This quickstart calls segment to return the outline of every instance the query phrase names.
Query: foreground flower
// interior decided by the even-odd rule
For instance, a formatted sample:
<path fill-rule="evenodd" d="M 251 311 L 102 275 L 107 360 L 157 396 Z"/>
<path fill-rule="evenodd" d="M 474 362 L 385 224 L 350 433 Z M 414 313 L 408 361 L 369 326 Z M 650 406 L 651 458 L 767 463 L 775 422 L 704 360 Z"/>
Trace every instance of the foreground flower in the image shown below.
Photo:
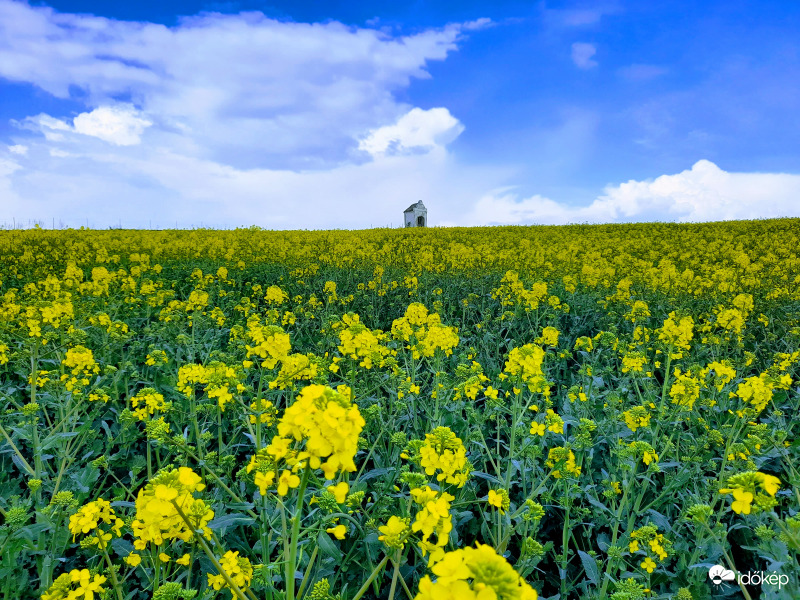
<path fill-rule="evenodd" d="M 93 534 L 85 540 L 88 545 L 97 545 L 100 549 L 104 549 L 113 536 L 120 537 L 123 521 L 117 517 L 109 502 L 100 498 L 95 501 L 89 503 L 84 506 L 75 514 L 70 517 L 69 524 L 69 529 L 73 536 L 73 542 L 77 534 Z"/>
<path fill-rule="evenodd" d="M 411 532 L 410 523 L 410 518 L 402 519 L 396 516 L 391 516 L 388 521 L 387 524 L 378 528 L 381 534 L 378 539 L 383 542 L 388 548 L 401 549 L 404 547 L 405 540 Z"/>
<path fill-rule="evenodd" d="M 240 557 L 238 551 L 227 551 L 223 557 L 219 561 L 220 565 L 233 583 L 236 586 L 242 591 L 249 586 L 253 576 L 253 568 L 251 562 L 246 557 Z M 217 574 L 213 575 L 209 573 L 207 576 L 209 586 L 218 591 L 224 587 L 228 589 L 231 593 L 232 598 L 236 598 L 236 592 L 226 583 L 225 578 L 222 574 Z"/>
<path fill-rule="evenodd" d="M 292 405 L 287 408 L 278 425 L 278 436 L 274 437 L 267 451 L 277 461 L 290 457 L 289 445 L 294 441 L 305 440 L 305 448 L 296 455 L 295 464 L 306 460 L 312 469 L 322 468 L 326 478 L 333 480 L 339 471 L 356 472 L 353 460 L 357 451 L 358 437 L 365 424 L 357 406 L 347 397 L 328 387 L 314 384 L 305 387 Z M 289 487 L 294 488 L 293 479 L 283 474 L 279 481 L 279 494 L 284 496 Z"/>
<path fill-rule="evenodd" d="M 737 514 L 750 514 L 754 511 L 758 512 L 772 508 L 777 503 L 774 497 L 780 487 L 780 479 L 775 476 L 756 471 L 749 471 L 729 477 L 727 481 L 729 487 L 720 489 L 720 494 L 730 494 L 734 497 L 730 508 Z"/>
<path fill-rule="evenodd" d="M 136 501 L 136 518 L 131 525 L 135 536 L 134 547 L 138 550 L 144 550 L 148 543 L 158 546 L 166 540 L 179 539 L 188 542 L 192 540 L 196 531 L 200 530 L 206 538 L 212 535 L 206 524 L 214 517 L 214 513 L 203 500 L 194 498 L 193 493 L 205 489 L 202 478 L 187 467 L 181 467 L 172 471 L 159 473 L 139 491 Z M 177 504 L 193 525 L 189 528 L 176 509 Z"/>
<path fill-rule="evenodd" d="M 508 492 L 504 489 L 499 489 L 497 490 L 489 490 L 487 500 L 490 505 L 496 507 L 501 515 L 506 513 L 510 506 L 510 502 Z"/>
<path fill-rule="evenodd" d="M 433 582 L 428 574 L 421 579 L 415 600 L 535 600 L 539 597 L 537 592 L 517 573 L 511 565 L 490 546 L 478 543 L 476 548 L 459 549 L 448 553 L 430 569 L 436 578 Z"/>
<path fill-rule="evenodd" d="M 94 600 L 96 596 L 99 599 L 106 590 L 102 585 L 107 579 L 105 576 L 97 575 L 92 576 L 88 569 L 75 569 L 67 573 L 60 575 L 46 592 L 41 596 L 41 600 Z"/>

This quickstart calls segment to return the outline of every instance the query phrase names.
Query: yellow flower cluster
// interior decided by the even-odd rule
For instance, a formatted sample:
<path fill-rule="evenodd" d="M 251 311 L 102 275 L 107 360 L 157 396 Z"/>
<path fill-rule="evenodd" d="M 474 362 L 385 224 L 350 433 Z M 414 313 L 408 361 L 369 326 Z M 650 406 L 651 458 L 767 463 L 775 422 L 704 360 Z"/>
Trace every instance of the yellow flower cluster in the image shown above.
<path fill-rule="evenodd" d="M 774 476 L 757 471 L 749 471 L 728 477 L 726 488 L 719 489 L 721 494 L 730 494 L 734 497 L 730 507 L 736 514 L 748 514 L 770 509 L 777 504 L 774 497 L 780 487 L 780 479 Z"/>
<path fill-rule="evenodd" d="M 659 458 L 658 455 L 650 444 L 644 441 L 636 441 L 628 444 L 626 451 L 626 454 L 640 460 L 648 467 L 653 461 L 658 462 Z"/>
<path fill-rule="evenodd" d="M 562 478 L 563 473 L 577 477 L 581 474 L 581 469 L 576 465 L 574 453 L 570 450 L 563 447 L 556 447 L 549 450 L 547 459 L 545 464 L 552 469 L 552 474 L 554 478 L 558 479 Z"/>
<path fill-rule="evenodd" d="M 653 525 L 646 525 L 631 532 L 630 536 L 629 549 L 631 553 L 645 553 L 645 559 L 640 563 L 640 567 L 650 573 L 654 571 L 658 563 L 665 561 L 668 557 L 671 546 L 671 542 L 665 539 L 663 534 L 658 533 L 657 527 Z"/>
<path fill-rule="evenodd" d="M 736 371 L 728 362 L 729 361 L 715 361 L 708 364 L 706 368 L 701 371 L 701 378 L 706 379 L 710 374 L 713 379 L 711 384 L 719 391 L 722 391 L 723 387 L 732 381 L 737 376 Z"/>
<path fill-rule="evenodd" d="M 677 368 L 674 370 L 675 379 L 670 388 L 669 395 L 673 404 L 676 404 L 688 410 L 692 410 L 696 401 L 700 396 L 701 386 L 703 382 L 701 377 L 694 374 L 690 371 L 684 372 Z"/>
<path fill-rule="evenodd" d="M 300 381 L 313 381 L 318 375 L 320 371 L 319 365 L 320 359 L 312 353 L 305 354 L 295 353 L 282 357 L 280 370 L 276 378 L 268 384 L 271 389 L 294 389 L 296 383 Z"/>
<path fill-rule="evenodd" d="M 401 518 L 393 515 L 389 519 L 386 524 L 378 528 L 381 534 L 377 539 L 383 542 L 388 548 L 397 549 L 402 549 L 408 536 L 411 534 L 410 519 L 406 518 Z"/>
<path fill-rule="evenodd" d="M 59 576 L 42 596 L 40 600 L 92 600 L 101 598 L 106 590 L 102 585 L 107 581 L 107 577 L 100 575 L 92 575 L 88 569 L 74 569 Z"/>
<path fill-rule="evenodd" d="M 255 355 L 261 359 L 260 367 L 270 369 L 275 367 L 277 363 L 291 352 L 290 335 L 277 325 L 261 325 L 257 315 L 248 319 L 246 336 L 253 345 L 246 345 L 247 359 Z"/>
<path fill-rule="evenodd" d="M 196 531 L 200 530 L 209 539 L 212 531 L 206 525 L 214 518 L 214 513 L 203 500 L 194 498 L 193 494 L 205 488 L 201 477 L 186 466 L 170 471 L 157 474 L 139 492 L 135 503 L 136 517 L 131 524 L 135 538 L 134 547 L 138 550 L 144 550 L 149 542 L 158 547 L 167 540 L 178 539 L 188 542 L 192 540 Z M 191 526 L 187 525 L 175 507 L 178 506 L 190 522 Z"/>
<path fill-rule="evenodd" d="M 531 392 L 542 392 L 549 391 L 548 383 L 544 375 L 542 368 L 545 352 L 541 347 L 533 344 L 527 344 L 520 347 L 512 349 L 508 356 L 503 373 L 507 376 L 526 384 Z"/>
<path fill-rule="evenodd" d="M 556 327 L 548 326 L 543 329 L 542 335 L 535 340 L 535 343 L 544 346 L 557 346 L 560 332 Z"/>
<path fill-rule="evenodd" d="M 99 498 L 85 505 L 76 513 L 70 516 L 69 523 L 69 529 L 74 539 L 77 534 L 93 534 L 89 537 L 84 542 L 90 546 L 97 546 L 101 549 L 106 548 L 113 537 L 120 537 L 124 522 L 115 513 L 108 501 Z M 109 527 L 101 527 L 105 524 Z"/>
<path fill-rule="evenodd" d="M 224 412 L 226 405 L 234 400 L 232 389 L 239 393 L 246 389 L 240 380 L 241 375 L 237 369 L 219 361 L 211 361 L 208 365 L 190 364 L 181 366 L 178 373 L 177 389 L 189 397 L 193 396 L 196 385 L 205 385 L 203 391 L 212 399 L 216 399 L 220 410 Z"/>
<path fill-rule="evenodd" d="M 288 300 L 288 296 L 280 287 L 275 285 L 272 285 L 267 288 L 264 298 L 270 305 L 280 305 Z"/>
<path fill-rule="evenodd" d="M 61 381 L 64 382 L 66 389 L 70 391 L 75 391 L 90 384 L 90 378 L 100 372 L 100 368 L 95 361 L 92 351 L 88 348 L 79 345 L 72 348 L 68 349 L 62 362 L 63 367 L 69 371 L 61 376 Z"/>
<path fill-rule="evenodd" d="M 432 490 L 428 485 L 423 488 L 415 488 L 410 491 L 411 498 L 420 508 L 411 527 L 413 532 L 421 532 L 422 537 L 418 545 L 424 555 L 430 551 L 429 566 L 444 557 L 444 546 L 449 542 L 449 535 L 453 527 L 450 511 L 451 502 L 456 498 L 449 494 Z M 435 543 L 428 541 L 435 532 L 437 536 Z"/>
<path fill-rule="evenodd" d="M 517 305 L 523 308 L 527 312 L 536 310 L 539 306 L 547 297 L 547 284 L 543 282 L 537 282 L 533 283 L 530 290 L 525 289 L 524 283 L 520 280 L 517 271 L 507 271 L 502 279 L 499 287 L 492 291 L 492 297 L 500 300 L 502 306 L 512 306 Z"/>
<path fill-rule="evenodd" d="M 511 565 L 490 546 L 478 543 L 474 549 L 469 547 L 455 550 L 444 555 L 441 560 L 429 567 L 436 579 L 435 583 L 427 574 L 420 580 L 419 591 L 414 600 L 537 600 L 538 594 L 514 569 Z"/>
<path fill-rule="evenodd" d="M 343 355 L 354 360 L 359 361 L 359 365 L 370 370 L 374 365 L 382 366 L 384 357 L 389 353 L 389 349 L 381 343 L 386 337 L 384 333 L 379 330 L 371 330 L 360 321 L 359 315 L 351 312 L 343 315 L 337 328 L 340 342 L 338 349 Z"/>
<path fill-rule="evenodd" d="M 492 506 L 498 509 L 500 514 L 504 514 L 510 508 L 510 499 L 507 490 L 501 488 L 496 490 L 489 490 L 487 498 L 487 502 Z"/>
<path fill-rule="evenodd" d="M 463 487 L 469 477 L 472 467 L 466 456 L 466 450 L 461 440 L 447 427 L 438 427 L 431 432 L 427 434 L 423 444 L 419 448 L 420 465 L 428 476 L 433 476 L 438 470 L 437 481 L 443 481 Z"/>
<path fill-rule="evenodd" d="M 661 329 L 657 330 L 659 339 L 667 346 L 673 349 L 671 354 L 672 358 L 679 358 L 683 355 L 682 351 L 688 351 L 694 334 L 694 322 L 691 316 L 678 317 L 673 310 L 664 322 Z"/>
<path fill-rule="evenodd" d="M 249 405 L 252 412 L 249 416 L 249 420 L 251 424 L 255 424 L 259 422 L 263 424 L 270 425 L 275 421 L 277 414 L 277 410 L 274 406 L 273 403 L 262 398 L 263 399 L 255 400 Z"/>
<path fill-rule="evenodd" d="M 759 412 L 763 411 L 773 396 L 773 387 L 768 381 L 767 375 L 763 373 L 759 376 L 749 377 L 739 384 L 736 390 L 735 395 L 745 402 L 750 404 Z"/>
<path fill-rule="evenodd" d="M 225 573 L 240 591 L 246 590 L 249 586 L 253 577 L 253 566 L 248 558 L 239 556 L 239 551 L 227 551 L 219 562 Z M 238 598 L 235 590 L 227 584 L 225 577 L 220 573 L 212 575 L 208 572 L 207 577 L 209 586 L 218 591 L 224 588 L 229 590 L 233 599 Z"/>
<path fill-rule="evenodd" d="M 622 362 L 621 373 L 627 373 L 631 372 L 636 373 L 640 373 L 644 371 L 644 367 L 647 363 L 647 357 L 641 352 L 627 352 L 622 357 Z"/>
<path fill-rule="evenodd" d="M 623 412 L 622 415 L 624 421 L 627 427 L 633 432 L 642 427 L 646 427 L 649 425 L 651 416 L 646 407 L 642 406 L 635 406 L 628 410 Z"/>
<path fill-rule="evenodd" d="M 145 360 L 145 364 L 149 366 L 163 365 L 168 363 L 169 361 L 168 357 L 165 351 L 156 349 L 150 351 L 147 355 Z"/>
<path fill-rule="evenodd" d="M 436 313 L 429 313 L 427 308 L 423 304 L 416 302 L 410 304 L 407 308 L 404 316 L 394 320 L 391 329 L 394 339 L 405 341 L 414 358 L 418 359 L 423 356 L 429 358 L 434 356 L 436 350 L 441 350 L 446 355 L 450 355 L 459 342 L 456 328 L 442 324 L 440 316 Z"/>
<path fill-rule="evenodd" d="M 291 468 L 298 468 L 307 460 L 311 469 L 322 468 L 327 479 L 333 479 L 338 471 L 356 472 L 354 459 L 357 449 L 358 437 L 365 424 L 357 406 L 342 394 L 328 387 L 314 384 L 303 388 L 294 403 L 286 409 L 278 424 L 278 435 L 274 437 L 268 449 L 276 462 L 288 457 L 292 459 Z M 289 455 L 289 446 L 292 440 L 299 442 L 305 440 L 305 448 L 293 457 Z"/>
<path fill-rule="evenodd" d="M 162 394 L 158 393 L 154 388 L 142 388 L 136 395 L 131 398 L 131 404 L 133 408 L 133 414 L 141 421 L 145 421 L 156 412 L 167 412 L 172 406 L 170 402 L 166 402 Z"/>

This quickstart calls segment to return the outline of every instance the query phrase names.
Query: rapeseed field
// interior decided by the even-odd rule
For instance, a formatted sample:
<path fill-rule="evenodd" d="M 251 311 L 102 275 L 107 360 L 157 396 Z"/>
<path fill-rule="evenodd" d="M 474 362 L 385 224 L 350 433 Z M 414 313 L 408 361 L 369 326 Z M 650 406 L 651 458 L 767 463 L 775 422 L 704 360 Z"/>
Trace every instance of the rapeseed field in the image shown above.
<path fill-rule="evenodd" d="M 6 599 L 76 600 L 309 599 L 451 600 L 800 598 L 800 390 L 800 220 L 721 223 L 304 232 L 230 231 L 0 231 L 0 590 Z M 733 573 L 778 574 L 755 585 Z M 732 575 L 719 584 L 708 577 L 711 568 Z"/>

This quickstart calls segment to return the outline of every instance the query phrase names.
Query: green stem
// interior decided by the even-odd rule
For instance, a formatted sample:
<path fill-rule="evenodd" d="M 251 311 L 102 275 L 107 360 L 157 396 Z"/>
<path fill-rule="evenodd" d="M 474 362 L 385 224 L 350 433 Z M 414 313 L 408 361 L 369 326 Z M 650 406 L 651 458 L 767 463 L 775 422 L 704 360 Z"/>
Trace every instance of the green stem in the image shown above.
<path fill-rule="evenodd" d="M 391 583 L 390 587 L 389 596 L 388 600 L 394 600 L 394 596 L 397 582 L 399 574 L 400 564 L 399 557 L 400 559 L 400 549 L 396 549 L 395 554 L 396 558 L 392 559 L 394 564 L 394 569 Z"/>
<path fill-rule="evenodd" d="M 8 434 L 0 424 L 0 431 L 14 452 L 21 462 L 25 469 L 31 477 L 35 477 L 35 472 L 34 470 L 23 456 Z"/>
<path fill-rule="evenodd" d="M 242 591 L 233 581 L 218 561 L 216 557 L 200 534 L 196 532 L 193 526 L 177 503 L 173 500 L 171 502 L 181 518 L 190 530 L 195 531 L 195 537 L 205 553 L 214 566 L 218 573 L 222 576 L 232 593 L 241 600 L 247 600 L 247 596 Z M 255 598 L 251 591 L 248 595 L 254 600 Z"/>
<path fill-rule="evenodd" d="M 310 467 L 306 464 L 303 474 L 298 494 L 298 498 L 294 514 L 292 518 L 291 540 L 290 544 L 288 561 L 286 565 L 286 596 L 287 600 L 295 600 L 295 573 L 297 554 L 297 542 L 299 534 L 300 524 L 306 486 L 307 486 L 310 472 Z"/>
<path fill-rule="evenodd" d="M 115 590 L 118 600 L 123 600 L 123 596 L 121 588 L 117 577 L 116 572 L 107 551 L 105 547 L 102 547 L 102 552 L 108 566 L 108 570 L 110 574 L 112 581 L 113 586 Z"/>
<path fill-rule="evenodd" d="M 565 514 L 564 522 L 562 530 L 562 546 L 561 569 L 561 598 L 567 598 L 567 574 L 568 552 L 568 548 L 570 528 L 570 513 L 571 503 L 569 497 L 569 484 L 565 479 L 564 484 Z"/>
<path fill-rule="evenodd" d="M 634 464 L 634 468 L 629 481 L 624 490 L 622 499 L 620 501 L 613 525 L 610 546 L 614 546 L 617 542 L 619 531 L 619 526 L 621 522 L 621 516 L 627 506 L 627 499 L 631 488 L 635 480 L 636 470 L 638 462 Z M 604 600 L 608 584 L 611 579 L 610 575 L 615 565 L 614 559 L 610 558 L 607 563 L 599 596 L 600 600 Z"/>
<path fill-rule="evenodd" d="M 372 582 L 383 569 L 390 558 L 387 554 L 382 561 L 373 570 L 369 577 L 351 600 L 359 600 L 366 592 Z"/>
<path fill-rule="evenodd" d="M 737 571 L 735 564 L 730 557 L 724 547 L 720 540 L 716 537 L 711 529 L 706 522 L 704 524 L 705 528 L 707 529 L 712 538 L 720 547 L 722 549 L 723 555 L 728 565 L 729 569 L 735 572 Z M 737 577 L 738 584 L 746 600 L 751 600 L 751 597 L 747 591 L 745 587 Z"/>
<path fill-rule="evenodd" d="M 298 590 L 298 598 L 302 597 L 309 580 L 315 560 L 317 556 L 318 552 L 318 546 L 315 546 L 309 559 L 303 579 L 300 586 Z"/>

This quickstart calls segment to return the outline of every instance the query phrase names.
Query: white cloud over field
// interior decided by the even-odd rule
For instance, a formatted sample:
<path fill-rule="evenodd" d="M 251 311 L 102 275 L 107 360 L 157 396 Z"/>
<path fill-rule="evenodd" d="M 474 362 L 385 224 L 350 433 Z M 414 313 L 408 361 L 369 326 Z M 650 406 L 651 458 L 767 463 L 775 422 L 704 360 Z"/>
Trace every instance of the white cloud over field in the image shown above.
<path fill-rule="evenodd" d="M 470 34 L 494 24 L 485 19 L 402 35 L 337 23 L 311 24 L 275 21 L 257 12 L 228 15 L 210 13 L 185 19 L 174 27 L 62 13 L 16 1 L 0 0 L 0 78 L 29 84 L 82 108 L 58 114 L 29 114 L 13 122 L 15 132 L 0 145 L 0 203 L 6 224 L 31 220 L 100 227 L 246 226 L 253 224 L 273 228 L 357 228 L 400 224 L 404 207 L 421 198 L 429 208 L 431 224 L 463 225 L 672 220 L 705 220 L 800 215 L 800 175 L 729 173 L 704 160 L 681 173 L 609 186 L 582 207 L 539 196 L 521 197 L 510 186 L 521 173 L 520 166 L 464 164 L 452 147 L 466 126 L 446 107 L 419 108 L 399 100 L 413 79 L 427 78 L 429 62 L 444 60 Z M 594 46 L 576 44 L 576 65 L 593 67 Z M 571 139 L 560 133 L 557 140 L 573 155 Z"/>
<path fill-rule="evenodd" d="M 685 222 L 782 217 L 800 217 L 800 175 L 772 173 L 745 173 L 727 172 L 708 160 L 699 160 L 692 168 L 673 175 L 663 175 L 651 180 L 640 181 L 632 180 L 616 185 L 608 185 L 601 194 L 588 205 L 572 206 L 539 196 L 521 198 L 507 191 L 485 195 L 479 199 L 471 213 L 463 221 L 469 224 L 517 224 L 526 223 L 557 224 L 587 222 L 597 223 L 663 220 Z"/>

